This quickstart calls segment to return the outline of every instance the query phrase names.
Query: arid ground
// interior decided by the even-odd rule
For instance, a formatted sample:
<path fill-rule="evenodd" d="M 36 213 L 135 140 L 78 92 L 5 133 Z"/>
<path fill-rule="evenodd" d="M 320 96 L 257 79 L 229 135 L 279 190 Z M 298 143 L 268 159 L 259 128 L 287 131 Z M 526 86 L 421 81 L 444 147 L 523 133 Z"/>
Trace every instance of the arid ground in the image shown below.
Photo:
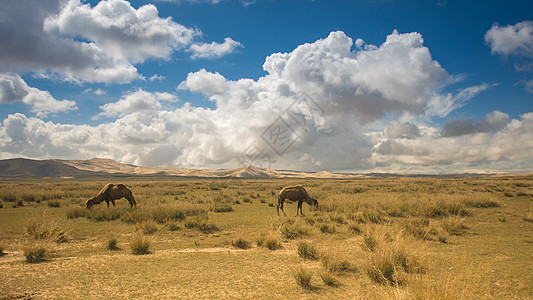
<path fill-rule="evenodd" d="M 311 299 L 532 299 L 533 293 L 533 175 L 518 175 L 480 178 L 386 178 L 343 180 L 307 179 L 239 180 L 192 180 L 165 178 L 18 179 L 0 180 L 0 297 L 36 299 L 110 298 Z M 283 186 L 301 184 L 320 202 L 317 209 L 304 204 L 304 216 L 296 217 L 296 202 L 285 202 L 286 217 L 276 215 L 277 193 Z M 131 210 L 126 199 L 117 200 L 117 206 L 108 208 L 104 202 L 89 210 L 84 207 L 85 200 L 96 195 L 107 182 L 126 184 L 134 194 L 138 207 Z"/>

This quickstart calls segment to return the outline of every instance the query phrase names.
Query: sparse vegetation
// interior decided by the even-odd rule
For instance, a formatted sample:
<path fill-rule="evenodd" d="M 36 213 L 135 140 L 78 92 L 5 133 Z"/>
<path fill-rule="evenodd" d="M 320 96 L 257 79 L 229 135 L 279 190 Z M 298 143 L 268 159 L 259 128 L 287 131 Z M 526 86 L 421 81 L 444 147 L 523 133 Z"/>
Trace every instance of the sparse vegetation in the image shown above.
<path fill-rule="evenodd" d="M 412 249 L 416 247 L 415 244 L 410 242 L 399 235 L 392 237 L 389 232 L 382 233 L 379 237 L 375 232 L 371 234 L 374 235 L 374 240 L 378 240 L 374 249 L 367 252 L 367 259 L 364 265 L 364 270 L 371 280 L 381 284 L 401 285 L 405 283 L 408 277 L 403 273 L 423 273 L 426 269 L 420 258 Z"/>
<path fill-rule="evenodd" d="M 192 298 L 293 298 L 462 299 L 485 298 L 500 299 L 527 298 L 532 294 L 528 250 L 533 240 L 527 232 L 532 229 L 531 197 L 532 175 L 515 177 L 458 178 L 391 178 L 344 180 L 271 179 L 218 181 L 204 180 L 114 178 L 106 181 L 77 179 L 15 180 L 0 181 L 0 198 L 3 208 L 0 212 L 0 255 L 7 248 L 10 254 L 0 258 L 0 298 L 22 295 L 27 291 L 40 291 L 47 285 L 46 294 L 34 294 L 36 298 L 62 298 L 61 288 L 67 280 L 77 283 L 80 298 L 94 298 L 94 278 L 99 278 L 107 283 L 97 296 L 134 298 L 140 295 L 153 298 L 173 298 L 177 289 Z M 304 217 L 294 217 L 296 202 L 286 202 L 285 210 L 290 217 L 277 216 L 274 200 L 282 186 L 301 184 L 320 202 L 317 209 L 307 210 Z M 99 191 L 105 183 L 123 181 L 131 188 L 139 205 L 131 210 L 126 200 L 117 200 L 116 207 L 100 204 L 87 211 L 85 201 Z M 39 265 L 25 264 L 26 252 L 31 260 L 48 262 Z M 234 278 L 231 285 L 223 284 L 228 277 Z M 227 251 L 248 247 L 255 249 L 244 251 Z M 152 255 L 134 257 L 133 253 Z M 60 202 L 58 208 L 47 205 Z M 206 277 L 212 282 L 206 289 Z M 123 290 L 125 281 L 132 284 Z M 30 245 L 37 250 L 28 252 Z M 26 276 L 38 272 L 40 276 Z"/>

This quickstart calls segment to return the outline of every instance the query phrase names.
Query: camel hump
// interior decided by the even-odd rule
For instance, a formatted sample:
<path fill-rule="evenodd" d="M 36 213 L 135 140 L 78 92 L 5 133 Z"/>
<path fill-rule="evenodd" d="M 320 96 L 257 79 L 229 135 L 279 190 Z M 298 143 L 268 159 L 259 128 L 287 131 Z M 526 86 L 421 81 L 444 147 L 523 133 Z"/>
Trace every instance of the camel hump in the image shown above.
<path fill-rule="evenodd" d="M 304 187 L 300 185 L 295 185 L 297 186 L 288 186 L 284 187 L 281 191 L 283 192 L 284 191 L 298 191 L 302 192 L 307 193 L 307 192 Z"/>
<path fill-rule="evenodd" d="M 114 184 L 110 183 L 109 183 L 105 185 L 100 192 L 99 195 L 102 194 L 106 193 L 115 186 Z"/>

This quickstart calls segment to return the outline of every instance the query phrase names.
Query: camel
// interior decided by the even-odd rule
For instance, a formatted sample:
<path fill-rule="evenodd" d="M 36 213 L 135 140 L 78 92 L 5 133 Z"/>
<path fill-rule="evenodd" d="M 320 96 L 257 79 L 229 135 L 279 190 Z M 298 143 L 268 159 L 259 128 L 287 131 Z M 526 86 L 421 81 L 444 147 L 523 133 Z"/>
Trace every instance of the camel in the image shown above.
<path fill-rule="evenodd" d="M 88 210 L 95 205 L 105 201 L 109 208 L 109 202 L 112 202 L 113 206 L 115 206 L 115 200 L 120 199 L 124 197 L 129 201 L 131 208 L 136 207 L 136 202 L 130 189 L 123 184 L 119 184 L 115 185 L 111 183 L 107 183 L 104 187 L 99 193 L 98 195 L 86 201 L 86 206 Z"/>
<path fill-rule="evenodd" d="M 304 201 L 308 204 L 312 206 L 318 207 L 318 201 L 310 196 L 309 195 L 303 186 L 287 186 L 280 191 L 278 195 L 278 199 L 277 212 L 279 217 L 279 207 L 286 217 L 286 213 L 284 212 L 283 205 L 286 198 L 293 201 L 298 201 L 297 212 L 297 217 L 299 212 L 303 215 L 302 204 Z"/>

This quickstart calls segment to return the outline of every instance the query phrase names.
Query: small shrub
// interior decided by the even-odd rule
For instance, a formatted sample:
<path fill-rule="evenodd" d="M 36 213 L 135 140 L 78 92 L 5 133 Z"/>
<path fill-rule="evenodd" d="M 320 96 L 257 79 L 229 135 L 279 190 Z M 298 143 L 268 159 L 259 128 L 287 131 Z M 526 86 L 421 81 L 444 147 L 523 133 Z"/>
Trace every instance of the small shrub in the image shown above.
<path fill-rule="evenodd" d="M 499 202 L 493 200 L 487 199 L 473 198 L 475 199 L 469 199 L 465 201 L 465 203 L 467 206 L 479 208 L 489 208 L 498 207 L 502 206 L 499 203 Z"/>
<path fill-rule="evenodd" d="M 2 197 L 4 203 L 5 202 L 16 202 L 17 198 L 15 195 L 9 194 L 7 194 Z"/>
<path fill-rule="evenodd" d="M 366 274 L 370 277 L 369 278 L 375 282 L 382 284 L 403 284 L 403 279 L 399 273 L 398 268 L 390 257 L 383 256 L 373 255 L 365 267 Z"/>
<path fill-rule="evenodd" d="M 467 228 L 464 224 L 464 219 L 448 217 L 450 218 L 443 220 L 442 225 L 442 227 L 448 234 L 453 235 L 462 235 L 466 233 Z"/>
<path fill-rule="evenodd" d="M 4 207 L 2 203 L 0 203 L 0 208 L 3 208 Z"/>
<path fill-rule="evenodd" d="M 339 272 L 337 273 L 346 272 L 354 272 L 356 271 L 356 267 L 351 264 L 348 260 L 334 254 L 329 254 L 321 257 L 322 260 L 322 264 L 327 271 L 332 272 Z"/>
<path fill-rule="evenodd" d="M 150 240 L 141 236 L 136 236 L 132 241 L 130 244 L 130 247 L 132 251 L 132 254 L 137 255 L 142 255 L 149 254 L 151 253 L 149 249 L 150 247 Z"/>
<path fill-rule="evenodd" d="M 287 222 L 281 225 L 280 230 L 281 233 L 285 238 L 290 239 L 294 239 L 305 236 L 309 235 L 309 231 L 308 228 L 298 223 L 294 223 L 294 221 L 288 221 L 289 220 L 288 218 Z"/>
<path fill-rule="evenodd" d="M 53 208 L 57 208 L 61 206 L 61 203 L 58 201 L 48 201 L 47 204 L 47 206 Z"/>
<path fill-rule="evenodd" d="M 398 236 L 394 239 L 381 238 L 378 247 L 372 252 L 368 252 L 366 261 L 364 264 L 364 269 L 369 278 L 375 282 L 382 284 L 399 285 L 404 284 L 406 278 L 404 273 L 424 273 L 425 269 L 418 255 L 413 252 L 412 247 L 407 245 L 407 240 L 402 239 Z"/>
<path fill-rule="evenodd" d="M 181 228 L 178 224 L 174 223 L 170 223 L 167 225 L 169 230 L 172 231 L 177 231 L 181 229 Z"/>
<path fill-rule="evenodd" d="M 346 216 L 342 215 L 331 215 L 330 218 L 331 221 L 340 224 L 347 224 L 347 220 Z"/>
<path fill-rule="evenodd" d="M 24 250 L 24 255 L 26 259 L 26 262 L 31 263 L 38 263 L 44 261 L 46 258 L 46 254 L 47 250 L 44 247 L 31 245 L 31 246 L 26 247 Z"/>
<path fill-rule="evenodd" d="M 5 247 L 4 245 L 0 245 L 0 257 L 5 255 L 8 254 L 4 252 L 5 248 Z"/>
<path fill-rule="evenodd" d="M 367 234 L 369 235 L 365 235 L 363 241 L 363 248 L 372 252 L 375 251 L 376 248 L 378 244 L 378 241 L 375 235 L 373 234 Z"/>
<path fill-rule="evenodd" d="M 336 231 L 336 226 L 333 224 L 321 224 L 319 227 L 319 228 L 322 233 L 331 234 L 335 233 Z"/>
<path fill-rule="evenodd" d="M 214 224 L 210 223 L 206 223 L 204 224 L 200 224 L 202 225 L 198 226 L 198 231 L 199 229 L 202 233 L 207 234 L 219 231 L 220 229 Z"/>
<path fill-rule="evenodd" d="M 281 244 L 276 237 L 272 236 L 265 238 L 265 247 L 270 250 L 277 250 L 282 248 L 282 246 Z"/>
<path fill-rule="evenodd" d="M 333 287 L 339 286 L 340 284 L 339 282 L 331 272 L 323 272 L 319 274 L 321 275 L 320 276 L 325 285 Z"/>
<path fill-rule="evenodd" d="M 533 213 L 530 211 L 528 214 L 523 217 L 523 220 L 527 222 L 533 222 Z"/>
<path fill-rule="evenodd" d="M 271 234 L 265 233 L 267 232 L 263 232 L 256 238 L 256 242 L 257 246 L 263 246 L 270 250 L 274 250 L 281 249 L 282 247 L 280 243 L 278 242 L 278 238 L 275 236 Z"/>
<path fill-rule="evenodd" d="M 19 207 L 23 207 L 24 205 L 24 204 L 23 200 L 19 200 L 16 202 L 16 206 Z"/>
<path fill-rule="evenodd" d="M 229 212 L 233 211 L 233 209 L 231 205 L 226 205 L 222 206 L 215 206 L 214 211 L 214 212 L 221 213 L 225 212 Z"/>
<path fill-rule="evenodd" d="M 407 233 L 411 234 L 417 238 L 422 239 L 428 239 L 428 232 L 429 220 L 424 218 L 417 218 L 409 220 L 404 224 L 404 229 Z"/>
<path fill-rule="evenodd" d="M 193 229 L 197 229 L 203 233 L 206 234 L 212 233 L 218 231 L 219 229 L 216 225 L 211 223 L 207 223 L 207 218 L 206 218 L 197 217 L 192 220 L 187 220 L 189 221 L 185 222 L 185 227 L 188 228 Z"/>
<path fill-rule="evenodd" d="M 152 220 L 147 220 L 149 221 L 145 221 L 136 225 L 136 230 L 142 231 L 141 232 L 145 235 L 151 235 L 158 231 L 157 223 Z"/>
<path fill-rule="evenodd" d="M 106 243 L 107 249 L 110 250 L 120 250 L 120 248 L 118 246 L 118 242 L 117 238 L 113 237 L 109 237 Z"/>
<path fill-rule="evenodd" d="M 54 223 L 46 224 L 36 220 L 34 220 L 29 222 L 26 226 L 26 231 L 29 236 L 35 240 L 39 240 L 50 239 L 58 243 L 68 242 L 69 237 L 66 230 L 60 226 Z"/>
<path fill-rule="evenodd" d="M 319 254 L 317 248 L 314 246 L 306 242 L 300 242 L 298 245 L 298 255 L 303 258 L 306 259 L 312 260 L 316 260 L 319 258 Z"/>
<path fill-rule="evenodd" d="M 368 222 L 378 224 L 382 223 L 386 221 L 384 216 L 383 213 L 380 212 L 376 210 L 365 210 L 362 215 L 362 223 L 364 223 Z"/>
<path fill-rule="evenodd" d="M 27 202 L 35 202 L 36 200 L 35 196 L 33 195 L 29 195 L 25 194 L 27 195 L 22 195 L 21 199 L 22 197 L 22 201 L 23 200 Z"/>
<path fill-rule="evenodd" d="M 250 243 L 246 240 L 242 238 L 237 238 L 239 239 L 233 240 L 231 242 L 232 246 L 236 248 L 243 249 L 247 249 L 251 248 L 251 247 Z"/>
<path fill-rule="evenodd" d="M 74 208 L 70 208 L 67 212 L 67 218 L 72 219 L 86 217 L 87 213 L 87 209 L 86 208 L 78 207 L 72 207 Z"/>
<path fill-rule="evenodd" d="M 311 280 L 313 275 L 312 271 L 300 267 L 294 271 L 293 275 L 298 285 L 307 290 L 309 290 L 313 289 L 313 287 L 311 283 Z"/>
<path fill-rule="evenodd" d="M 349 227 L 350 231 L 354 232 L 352 233 L 361 234 L 363 232 L 361 228 L 358 224 L 350 224 Z"/>

